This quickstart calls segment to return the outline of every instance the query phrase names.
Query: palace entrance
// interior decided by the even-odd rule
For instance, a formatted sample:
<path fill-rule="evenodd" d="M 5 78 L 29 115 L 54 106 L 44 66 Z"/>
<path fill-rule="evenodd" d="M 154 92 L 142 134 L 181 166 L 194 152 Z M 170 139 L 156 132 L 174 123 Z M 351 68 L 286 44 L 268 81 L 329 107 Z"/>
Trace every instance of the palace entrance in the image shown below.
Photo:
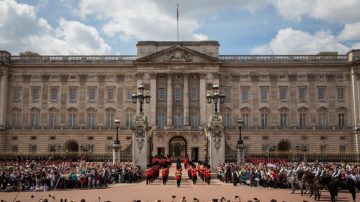
<path fill-rule="evenodd" d="M 169 153 L 173 160 L 182 159 L 184 159 L 186 155 L 187 147 L 186 141 L 183 137 L 179 136 L 176 136 L 172 138 L 169 143 Z"/>
<path fill-rule="evenodd" d="M 69 141 L 65 142 L 63 149 L 63 151 L 68 152 L 77 152 L 79 151 L 79 147 L 78 143 L 74 140 L 67 140 Z"/>

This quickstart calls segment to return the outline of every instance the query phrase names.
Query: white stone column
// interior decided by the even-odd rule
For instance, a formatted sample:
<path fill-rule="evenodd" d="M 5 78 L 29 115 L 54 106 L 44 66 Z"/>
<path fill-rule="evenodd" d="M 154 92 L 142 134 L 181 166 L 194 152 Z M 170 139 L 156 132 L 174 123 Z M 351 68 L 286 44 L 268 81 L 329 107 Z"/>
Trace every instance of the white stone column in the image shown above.
<path fill-rule="evenodd" d="M 351 70 L 351 85 L 352 111 L 353 130 L 354 150 L 358 155 L 359 153 L 359 131 L 360 133 L 359 126 L 359 103 L 360 97 L 359 99 L 360 93 L 360 88 L 359 86 L 360 84 L 358 80 L 359 75 L 357 75 L 357 73 L 354 69 L 354 67 L 352 67 Z"/>
<path fill-rule="evenodd" d="M 156 78 L 156 73 L 152 73 L 154 74 L 150 74 L 150 96 L 151 94 L 150 103 L 150 117 L 149 122 L 150 126 L 155 126 L 156 124 L 156 109 L 157 95 Z"/>
<path fill-rule="evenodd" d="M 207 102 L 206 97 L 207 92 L 206 91 L 206 75 L 205 73 L 201 73 L 200 76 L 200 88 L 199 92 L 200 110 L 200 125 L 204 127 L 206 127 L 207 123 L 207 119 L 208 119 L 206 111 Z"/>
<path fill-rule="evenodd" d="M 6 71 L 2 71 L 4 72 L 0 72 L 0 96 L 1 94 L 0 103 L 0 130 L 5 130 L 6 124 L 6 118 L 7 100 L 7 84 L 8 76 Z"/>
<path fill-rule="evenodd" d="M 183 112 L 184 116 L 183 125 L 185 126 L 189 126 L 189 89 L 188 82 L 189 78 L 188 80 L 189 75 L 188 74 L 184 74 L 184 89 L 183 93 L 184 95 L 183 97 L 184 101 L 183 99 L 184 104 L 183 107 L 184 105 L 184 110 Z"/>
<path fill-rule="evenodd" d="M 171 126 L 172 124 L 172 105 L 173 107 L 172 100 L 172 96 L 173 98 L 172 93 L 173 88 L 172 85 L 172 74 L 170 73 L 166 76 L 168 76 L 167 93 L 167 126 Z"/>

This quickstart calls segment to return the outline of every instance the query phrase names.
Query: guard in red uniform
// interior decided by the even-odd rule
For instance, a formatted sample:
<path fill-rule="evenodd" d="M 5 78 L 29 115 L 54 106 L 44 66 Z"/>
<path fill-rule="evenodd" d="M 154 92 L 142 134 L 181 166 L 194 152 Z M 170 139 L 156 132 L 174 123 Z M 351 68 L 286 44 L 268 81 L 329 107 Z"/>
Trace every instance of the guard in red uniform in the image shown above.
<path fill-rule="evenodd" d="M 193 168 L 191 170 L 191 178 L 193 182 L 193 185 L 195 185 L 197 180 L 197 175 L 196 170 L 197 169 Z"/>
<path fill-rule="evenodd" d="M 146 184 L 149 185 L 150 184 L 152 180 L 152 177 L 153 173 L 152 175 L 152 170 L 153 169 L 150 168 L 146 169 L 145 173 L 146 171 Z"/>
<path fill-rule="evenodd" d="M 161 172 L 162 177 L 163 181 L 163 185 L 166 185 L 166 183 L 168 179 L 169 172 L 169 168 L 164 168 Z"/>
<path fill-rule="evenodd" d="M 177 182 L 177 187 L 180 187 L 181 181 L 181 177 L 182 173 L 181 169 L 177 169 L 175 173 L 175 177 Z"/>

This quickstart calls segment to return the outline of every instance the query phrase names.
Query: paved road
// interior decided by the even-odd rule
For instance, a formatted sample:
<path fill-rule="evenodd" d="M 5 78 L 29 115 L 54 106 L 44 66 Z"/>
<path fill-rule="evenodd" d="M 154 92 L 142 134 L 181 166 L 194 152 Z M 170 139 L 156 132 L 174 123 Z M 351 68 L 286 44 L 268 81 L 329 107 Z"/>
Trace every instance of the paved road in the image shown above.
<path fill-rule="evenodd" d="M 291 194 L 289 190 L 261 188 L 253 188 L 245 186 L 234 186 L 227 184 L 223 184 L 219 182 L 209 185 L 202 184 L 193 186 L 190 181 L 186 182 L 179 188 L 176 187 L 175 180 L 166 185 L 163 185 L 159 182 L 147 186 L 144 182 L 133 184 L 122 184 L 106 189 L 80 190 L 72 190 L 49 192 L 22 192 L 17 196 L 17 200 L 29 202 L 37 202 L 41 199 L 45 198 L 49 198 L 49 194 L 53 194 L 58 202 L 62 199 L 68 199 L 67 201 L 73 200 L 77 202 L 84 198 L 88 202 L 108 201 L 115 202 L 131 202 L 135 199 L 150 202 L 154 202 L 157 198 L 166 201 L 171 201 L 173 195 L 177 197 L 175 201 L 179 201 L 184 196 L 188 199 L 198 198 L 202 202 L 208 202 L 215 198 L 220 198 L 223 196 L 227 199 L 231 199 L 236 195 L 240 196 L 243 202 L 255 198 L 259 198 L 263 202 L 267 202 L 274 198 L 281 202 L 281 201 L 294 202 L 302 202 L 305 200 L 314 201 L 307 196 L 302 196 L 299 194 Z M 13 201 L 17 193 L 10 193 L 0 192 L 0 199 L 3 199 L 7 201 Z M 344 193 L 340 193 L 339 200 L 343 202 L 350 201 L 350 194 Z M 329 201 L 329 195 L 325 190 L 320 201 Z M 30 198 L 32 194 L 35 198 Z"/>

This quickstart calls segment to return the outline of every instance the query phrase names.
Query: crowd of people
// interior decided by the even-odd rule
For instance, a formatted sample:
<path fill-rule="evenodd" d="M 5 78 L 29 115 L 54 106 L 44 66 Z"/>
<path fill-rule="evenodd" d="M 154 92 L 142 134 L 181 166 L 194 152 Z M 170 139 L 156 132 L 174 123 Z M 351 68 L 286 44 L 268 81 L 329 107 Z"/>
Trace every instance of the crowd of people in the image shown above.
<path fill-rule="evenodd" d="M 273 160 L 257 159 L 250 162 L 238 164 L 234 163 L 228 163 L 220 164 L 217 168 L 217 178 L 226 183 L 232 183 L 236 186 L 238 183 L 250 186 L 254 186 L 276 188 L 289 188 L 290 184 L 288 178 L 293 177 L 298 178 L 304 171 L 308 171 L 312 173 L 317 177 L 321 177 L 325 175 L 329 175 L 338 180 L 353 180 L 359 187 L 360 181 L 360 164 L 351 163 L 325 162 L 289 162 L 285 159 L 281 160 Z"/>
<path fill-rule="evenodd" d="M 108 162 L 94 162 L 58 160 L 43 160 L 39 161 L 31 160 L 27 160 L 23 161 L 0 161 L 0 191 L 24 191 L 28 190 L 33 191 L 45 191 L 57 189 L 72 189 L 76 188 L 80 189 L 103 188 L 107 187 L 108 184 L 117 183 L 131 183 L 137 181 L 141 178 L 141 171 L 139 166 L 124 162 L 115 164 Z"/>

